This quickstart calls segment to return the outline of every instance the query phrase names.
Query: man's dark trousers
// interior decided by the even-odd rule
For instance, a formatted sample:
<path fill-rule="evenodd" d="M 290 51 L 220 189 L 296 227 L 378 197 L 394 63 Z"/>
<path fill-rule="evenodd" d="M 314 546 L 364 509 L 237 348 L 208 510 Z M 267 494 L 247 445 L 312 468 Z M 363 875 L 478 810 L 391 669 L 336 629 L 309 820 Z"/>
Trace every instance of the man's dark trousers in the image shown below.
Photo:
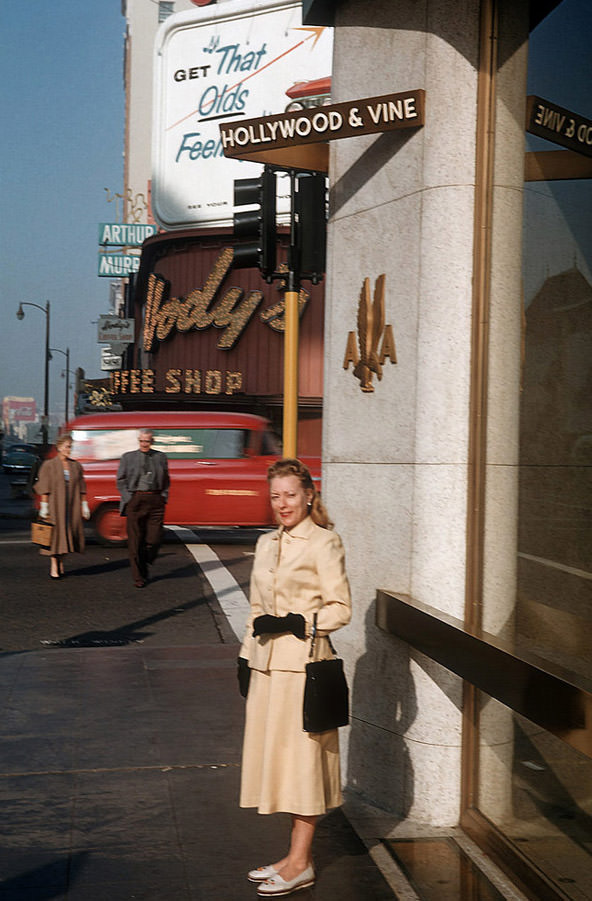
<path fill-rule="evenodd" d="M 164 518 L 165 504 L 160 491 L 135 491 L 126 508 L 128 541 L 128 552 L 134 581 L 146 580 L 148 573 L 148 564 L 152 563 L 156 557 L 162 538 L 162 526 Z"/>

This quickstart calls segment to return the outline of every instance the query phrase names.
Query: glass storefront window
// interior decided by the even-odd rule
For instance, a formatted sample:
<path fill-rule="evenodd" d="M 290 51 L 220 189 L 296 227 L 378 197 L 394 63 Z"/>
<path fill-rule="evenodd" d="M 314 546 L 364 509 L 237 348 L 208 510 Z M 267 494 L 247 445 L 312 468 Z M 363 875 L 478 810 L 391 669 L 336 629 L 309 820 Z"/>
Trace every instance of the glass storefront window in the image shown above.
<path fill-rule="evenodd" d="M 557 738 L 491 698 L 482 695 L 480 742 L 480 755 L 483 771 L 490 776 L 480 787 L 480 810 L 511 842 L 570 899 L 590 898 L 592 889 L 592 862 L 590 854 L 592 804 L 592 761 Z"/>
<path fill-rule="evenodd" d="M 513 390 L 509 393 L 499 366 L 501 340 L 489 350 L 490 400 L 488 416 L 503 410 L 511 426 L 507 444 L 513 448 L 496 468 L 495 427 L 488 434 L 488 487 L 505 478 L 503 502 L 486 507 L 482 628 L 500 638 L 511 652 L 581 690 L 580 727 L 590 737 L 592 661 L 592 227 L 592 52 L 592 4 L 587 0 L 562 0 L 531 29 L 525 94 L 564 112 L 549 116 L 549 135 L 526 133 L 522 223 L 522 290 L 517 279 L 508 293 L 492 293 L 492 319 L 512 351 L 506 359 L 519 364 L 520 379 L 510 379 Z M 532 722 L 482 692 L 478 697 L 479 723 L 476 762 L 476 804 L 482 829 L 493 829 L 509 860 L 526 859 L 533 873 L 551 887 L 545 897 L 592 899 L 592 761 L 585 740 L 580 746 L 536 725 L 535 705 L 531 705 Z M 503 268 L 516 260 L 506 244 L 506 256 L 493 257 L 491 284 L 495 285 Z M 498 114 L 510 92 L 501 75 L 498 81 Z M 505 133 L 496 135 L 495 155 L 503 159 Z M 493 184 L 494 228 L 498 195 Z M 501 4 L 505 13 L 513 7 L 510 0 Z M 499 70 L 508 61 L 500 52 Z M 515 342 L 520 328 L 521 346 Z"/>
<path fill-rule="evenodd" d="M 524 325 L 520 412 L 518 579 L 516 617 L 517 644 L 584 675 L 592 676 L 592 227 L 592 178 L 556 179 L 526 182 L 524 193 L 523 247 Z M 592 54 L 590 48 L 592 9 L 588 0 L 565 0 L 530 34 L 527 93 L 544 99 L 591 121 L 592 117 Z M 553 155 L 567 164 L 570 150 L 528 133 L 526 151 Z M 587 145 L 584 128 L 571 129 L 581 133 L 582 156 L 592 156 L 592 141 Z M 568 120 L 562 127 L 563 135 L 570 133 Z"/>

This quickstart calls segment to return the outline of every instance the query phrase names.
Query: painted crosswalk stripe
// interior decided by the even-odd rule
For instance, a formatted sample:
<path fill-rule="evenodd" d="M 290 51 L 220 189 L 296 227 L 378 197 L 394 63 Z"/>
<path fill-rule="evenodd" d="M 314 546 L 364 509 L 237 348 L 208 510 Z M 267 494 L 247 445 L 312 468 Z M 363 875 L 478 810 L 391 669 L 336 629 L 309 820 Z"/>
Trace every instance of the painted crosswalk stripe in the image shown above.
<path fill-rule="evenodd" d="M 201 543 L 195 544 L 195 533 L 188 529 L 177 526 L 168 526 L 185 545 L 200 567 L 205 577 L 211 586 L 226 617 L 238 640 L 242 642 L 249 613 L 249 601 L 232 575 L 209 545 Z"/>

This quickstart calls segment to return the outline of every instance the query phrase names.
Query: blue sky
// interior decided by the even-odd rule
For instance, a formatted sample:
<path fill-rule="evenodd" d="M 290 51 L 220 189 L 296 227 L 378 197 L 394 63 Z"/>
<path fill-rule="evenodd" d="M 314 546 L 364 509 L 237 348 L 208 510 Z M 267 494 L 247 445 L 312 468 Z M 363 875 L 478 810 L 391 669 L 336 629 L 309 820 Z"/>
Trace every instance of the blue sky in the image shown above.
<path fill-rule="evenodd" d="M 15 315 L 19 302 L 51 303 L 51 346 L 70 350 L 71 369 L 82 366 L 89 378 L 102 377 L 94 320 L 109 309 L 109 279 L 97 277 L 97 223 L 117 219 L 115 203 L 108 203 L 105 188 L 121 192 L 123 181 L 124 96 L 122 76 L 125 21 L 121 13 L 121 0 L 86 2 L 82 0 L 0 0 L 0 111 L 2 126 L 0 153 L 0 398 L 6 395 L 34 396 L 42 409 L 45 317 L 41 311 L 25 306 L 25 319 L 20 323 Z M 589 90 L 592 55 L 586 53 L 589 0 L 568 0 L 536 29 L 532 44 L 539 49 L 530 71 L 528 90 L 590 117 Z M 545 190 L 570 226 L 566 241 L 552 250 L 563 253 L 556 266 L 567 268 L 575 261 L 587 273 L 584 261 L 590 258 L 589 200 L 591 184 L 558 183 Z M 525 273 L 528 299 L 548 274 L 548 249 L 540 245 Z M 51 364 L 50 411 L 63 410 L 65 384 L 61 376 L 66 358 L 56 353 Z M 577 58 L 582 78 L 573 80 L 573 60 Z M 535 199 L 543 193 L 539 185 L 528 188 Z M 588 60 L 588 68 L 581 72 L 582 60 Z M 572 24 L 565 34 L 562 30 L 565 22 Z M 564 96 L 563 82 L 570 86 Z"/>
<path fill-rule="evenodd" d="M 97 277 L 98 222 L 116 220 L 115 202 L 109 203 L 104 188 L 121 192 L 123 180 L 124 91 L 122 77 L 125 22 L 119 0 L 88 3 L 81 0 L 0 0 L 0 114 L 3 125 L 0 146 L 0 318 L 0 398 L 6 395 L 35 396 L 41 409 L 43 398 L 45 316 L 41 311 L 25 306 L 25 319 L 19 323 L 15 314 L 20 301 L 51 305 L 51 346 L 70 351 L 70 369 L 82 366 L 90 378 L 102 376 L 95 320 L 109 309 L 109 279 Z M 61 375 L 66 358 L 56 353 L 51 363 L 50 411 L 63 409 L 65 385 Z"/>

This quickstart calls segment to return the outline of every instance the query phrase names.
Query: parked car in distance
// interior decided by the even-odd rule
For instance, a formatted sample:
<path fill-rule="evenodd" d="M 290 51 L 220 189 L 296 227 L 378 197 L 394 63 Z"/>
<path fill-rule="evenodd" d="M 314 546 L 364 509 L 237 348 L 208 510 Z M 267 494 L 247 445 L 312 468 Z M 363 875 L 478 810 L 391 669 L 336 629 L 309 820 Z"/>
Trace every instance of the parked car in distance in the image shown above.
<path fill-rule="evenodd" d="M 39 458 L 35 446 L 27 443 L 15 443 L 6 448 L 3 454 L 2 461 L 2 469 L 9 479 L 10 485 L 15 489 L 20 487 L 24 488 L 28 484 L 31 470 L 39 464 Z"/>
<path fill-rule="evenodd" d="M 91 524 L 99 540 L 106 544 L 123 544 L 127 538 L 125 517 L 120 516 L 116 476 L 120 458 L 124 452 L 138 449 L 138 433 L 141 428 L 151 428 L 154 434 L 154 448 L 167 454 L 171 484 L 165 515 L 165 525 L 197 526 L 268 526 L 273 524 L 266 479 L 267 467 L 282 454 L 265 418 L 243 413 L 196 411 L 192 412 L 139 412 L 135 411 L 83 415 L 69 422 L 67 428 L 73 436 L 72 457 L 82 463 L 87 487 L 87 498 L 91 513 Z M 310 458 L 305 460 L 315 480 L 320 480 L 320 458 Z"/>

